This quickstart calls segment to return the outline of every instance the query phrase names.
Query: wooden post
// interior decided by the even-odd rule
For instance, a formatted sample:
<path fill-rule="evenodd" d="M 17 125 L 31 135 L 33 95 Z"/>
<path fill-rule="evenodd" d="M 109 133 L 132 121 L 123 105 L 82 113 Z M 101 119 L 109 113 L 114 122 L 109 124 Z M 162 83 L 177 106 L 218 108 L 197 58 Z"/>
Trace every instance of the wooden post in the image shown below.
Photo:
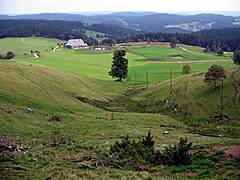
<path fill-rule="evenodd" d="M 170 70 L 170 96 L 171 98 L 172 90 L 172 67 Z"/>
<path fill-rule="evenodd" d="M 224 78 L 221 78 L 221 106 L 220 115 L 222 119 L 223 115 L 223 107 L 224 109 L 223 104 L 223 94 L 224 82 Z"/>
<path fill-rule="evenodd" d="M 148 88 L 148 72 L 146 72 L 147 85 L 147 90 Z"/>
<path fill-rule="evenodd" d="M 136 71 L 135 74 L 135 83 L 136 85 L 137 76 Z"/>

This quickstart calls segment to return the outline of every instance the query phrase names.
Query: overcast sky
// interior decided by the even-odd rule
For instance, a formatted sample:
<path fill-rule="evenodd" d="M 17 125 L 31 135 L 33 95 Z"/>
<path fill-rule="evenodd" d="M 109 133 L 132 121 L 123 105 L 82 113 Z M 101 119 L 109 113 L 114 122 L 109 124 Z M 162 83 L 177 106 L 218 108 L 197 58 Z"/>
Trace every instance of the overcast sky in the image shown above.
<path fill-rule="evenodd" d="M 106 11 L 146 11 L 165 12 L 188 11 L 240 11 L 240 0 L 0 0 L 0 14 L 28 14 L 50 12 L 83 12 Z"/>

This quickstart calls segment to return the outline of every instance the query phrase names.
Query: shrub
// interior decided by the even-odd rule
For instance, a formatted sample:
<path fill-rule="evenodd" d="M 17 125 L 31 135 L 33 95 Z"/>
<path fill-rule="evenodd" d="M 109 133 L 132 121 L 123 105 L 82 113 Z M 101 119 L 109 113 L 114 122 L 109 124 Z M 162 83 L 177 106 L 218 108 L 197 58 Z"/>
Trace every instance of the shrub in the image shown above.
<path fill-rule="evenodd" d="M 191 72 L 191 70 L 190 65 L 186 64 L 182 67 L 182 74 L 190 74 Z"/>
<path fill-rule="evenodd" d="M 121 142 L 116 141 L 115 144 L 110 147 L 110 154 L 114 157 L 117 162 L 118 163 L 122 165 L 130 165 L 135 168 L 139 167 L 140 165 L 153 164 L 155 160 L 155 156 L 154 143 L 153 137 L 149 131 L 147 136 L 143 138 L 137 142 L 135 140 L 131 141 L 128 136 L 124 137 Z"/>
<path fill-rule="evenodd" d="M 192 142 L 188 143 L 187 140 L 188 139 L 183 139 L 181 138 L 178 144 L 173 145 L 175 146 L 170 146 L 166 148 L 165 149 L 162 154 L 162 159 L 163 163 L 169 166 L 176 166 L 189 164 L 191 160 L 191 154 L 188 153 L 188 150 L 190 150 L 192 145 Z"/>
<path fill-rule="evenodd" d="M 110 147 L 110 154 L 112 155 L 113 159 L 114 162 L 126 167 L 132 167 L 136 169 L 140 166 L 143 165 L 156 165 L 163 164 L 167 165 L 172 166 L 184 165 L 190 163 L 191 157 L 191 156 L 188 152 L 192 145 L 192 142 L 188 143 L 186 139 L 181 138 L 179 143 L 172 147 L 171 146 L 165 149 L 162 154 L 159 150 L 155 150 L 153 137 L 149 131 L 147 135 L 137 142 L 135 140 L 131 141 L 128 136 L 124 137 L 121 142 L 116 141 L 115 144 Z"/>

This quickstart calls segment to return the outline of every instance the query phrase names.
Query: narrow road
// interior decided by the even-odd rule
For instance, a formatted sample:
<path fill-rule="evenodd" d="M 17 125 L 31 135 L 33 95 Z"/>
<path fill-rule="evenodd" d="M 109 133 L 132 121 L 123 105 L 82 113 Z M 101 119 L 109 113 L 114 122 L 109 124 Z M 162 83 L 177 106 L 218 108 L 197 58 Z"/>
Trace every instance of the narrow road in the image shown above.
<path fill-rule="evenodd" d="M 180 49 L 186 52 L 192 53 L 195 54 L 208 55 L 208 54 L 197 52 L 190 51 L 186 49 L 183 47 L 177 47 Z"/>
<path fill-rule="evenodd" d="M 59 50 L 57 45 L 52 51 L 55 51 Z"/>

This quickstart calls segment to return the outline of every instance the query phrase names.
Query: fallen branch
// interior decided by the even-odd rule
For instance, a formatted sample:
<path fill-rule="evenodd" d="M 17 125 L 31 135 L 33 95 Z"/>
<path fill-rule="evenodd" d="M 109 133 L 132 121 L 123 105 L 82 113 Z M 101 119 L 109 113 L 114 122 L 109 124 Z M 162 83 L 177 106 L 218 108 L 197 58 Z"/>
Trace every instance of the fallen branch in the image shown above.
<path fill-rule="evenodd" d="M 24 167 L 18 166 L 14 166 L 13 169 L 18 170 L 29 171 L 29 169 Z"/>
<path fill-rule="evenodd" d="M 121 166 L 115 163 L 110 163 L 110 165 L 112 165 L 116 166 L 121 169 L 124 170 L 126 169 Z"/>
<path fill-rule="evenodd" d="M 106 102 L 111 102 L 109 100 L 102 97 L 100 98 Z"/>
<path fill-rule="evenodd" d="M 225 136 L 221 135 L 208 134 L 202 133 L 189 133 L 191 134 L 195 134 L 203 136 L 214 137 L 223 138 Z"/>
<path fill-rule="evenodd" d="M 80 168 L 83 168 L 94 169 L 94 168 L 86 164 L 82 164 L 77 166 Z"/>

